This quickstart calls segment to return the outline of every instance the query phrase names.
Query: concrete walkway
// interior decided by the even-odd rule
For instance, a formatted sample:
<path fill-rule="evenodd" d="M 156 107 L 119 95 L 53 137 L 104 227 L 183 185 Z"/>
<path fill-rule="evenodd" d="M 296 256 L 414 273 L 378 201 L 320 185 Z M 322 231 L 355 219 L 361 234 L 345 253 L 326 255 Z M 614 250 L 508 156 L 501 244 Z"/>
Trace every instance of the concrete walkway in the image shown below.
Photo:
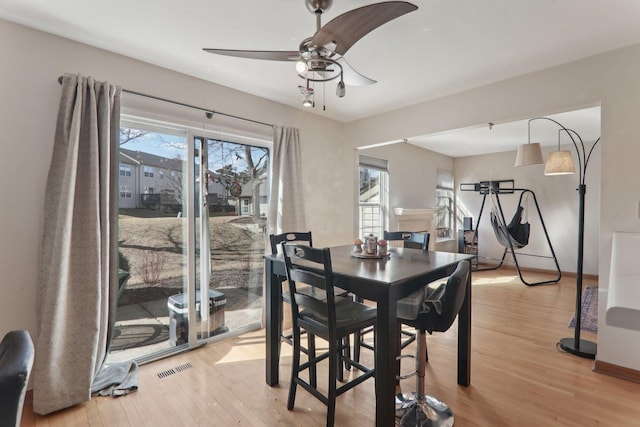
<path fill-rule="evenodd" d="M 115 325 L 117 330 L 112 343 L 112 349 L 106 361 L 110 363 L 138 358 L 160 351 L 173 348 L 169 341 L 170 315 L 166 297 L 156 300 L 118 307 L 118 318 Z M 224 323 L 229 331 L 255 323 L 259 323 L 262 318 L 262 289 L 235 288 L 216 289 L 224 293 L 226 301 L 224 308 Z M 131 348 L 123 349 L 130 342 Z"/>

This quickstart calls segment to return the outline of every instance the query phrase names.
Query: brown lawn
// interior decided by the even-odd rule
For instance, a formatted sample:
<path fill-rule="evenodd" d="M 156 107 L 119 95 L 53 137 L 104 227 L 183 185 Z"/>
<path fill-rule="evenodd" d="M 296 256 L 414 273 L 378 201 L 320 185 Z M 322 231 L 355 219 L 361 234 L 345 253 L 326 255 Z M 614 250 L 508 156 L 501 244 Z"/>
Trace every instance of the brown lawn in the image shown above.
<path fill-rule="evenodd" d="M 129 259 L 131 275 L 121 298 L 120 305 L 131 303 L 130 298 L 135 291 L 152 290 L 160 297 L 181 291 L 186 273 L 188 259 L 185 250 L 186 246 L 187 218 L 163 215 L 144 209 L 133 209 L 121 211 L 119 226 L 119 243 L 121 252 Z M 265 243 L 264 220 L 256 221 L 248 217 L 223 216 L 210 218 L 212 288 L 224 288 L 258 286 L 262 282 L 254 276 L 261 273 Z M 199 219 L 196 225 L 199 228 Z"/>

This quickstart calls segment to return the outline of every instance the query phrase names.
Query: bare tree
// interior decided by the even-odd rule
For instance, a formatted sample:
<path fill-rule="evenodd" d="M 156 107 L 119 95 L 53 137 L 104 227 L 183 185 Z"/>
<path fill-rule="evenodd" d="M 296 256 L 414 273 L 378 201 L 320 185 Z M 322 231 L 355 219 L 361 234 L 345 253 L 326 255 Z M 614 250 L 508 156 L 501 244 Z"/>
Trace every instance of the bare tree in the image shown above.
<path fill-rule="evenodd" d="M 164 203 L 169 203 L 173 205 L 182 205 L 184 201 L 183 195 L 184 185 L 185 162 L 177 155 L 175 158 L 166 160 L 164 170 L 160 171 L 164 176 L 165 186 L 160 190 L 161 196 L 161 201 Z"/>
<path fill-rule="evenodd" d="M 267 149 L 262 149 L 257 153 L 258 155 L 256 161 L 254 162 L 252 147 L 246 145 L 244 146 L 245 156 L 245 160 L 247 164 L 247 171 L 250 177 L 250 181 L 252 186 L 252 199 L 254 207 L 253 216 L 256 219 L 260 219 L 261 215 L 260 190 L 260 187 L 266 178 L 267 156 Z"/>
<path fill-rule="evenodd" d="M 232 182 L 226 182 L 230 179 L 242 184 L 250 184 L 252 187 L 253 217 L 257 219 L 261 218 L 260 199 L 260 187 L 266 179 L 266 175 L 268 155 L 268 149 L 264 148 L 216 140 L 209 140 L 208 144 L 210 152 L 209 159 L 215 159 L 224 166 L 215 172 L 223 176 L 224 182 L 219 182 L 229 191 Z M 235 165 L 245 168 L 239 172 L 236 172 L 237 168 Z"/>
<path fill-rule="evenodd" d="M 126 143 L 141 137 L 146 136 L 147 132 L 135 129 L 125 128 L 120 127 L 120 145 L 126 144 Z"/>

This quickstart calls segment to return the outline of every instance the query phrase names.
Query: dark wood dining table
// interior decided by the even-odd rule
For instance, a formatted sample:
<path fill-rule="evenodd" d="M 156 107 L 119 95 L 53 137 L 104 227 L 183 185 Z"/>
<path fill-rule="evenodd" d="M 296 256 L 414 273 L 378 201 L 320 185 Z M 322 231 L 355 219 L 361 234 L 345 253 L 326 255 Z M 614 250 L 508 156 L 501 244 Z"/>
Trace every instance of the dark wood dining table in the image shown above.
<path fill-rule="evenodd" d="M 396 358 L 399 353 L 396 301 L 406 296 L 428 283 L 451 275 L 460 261 L 472 259 L 473 255 L 402 248 L 389 248 L 389 258 L 373 259 L 361 259 L 352 255 L 353 245 L 330 247 L 333 271 L 337 286 L 376 303 L 377 311 L 375 350 L 376 375 L 375 380 L 376 404 L 376 427 L 393 427 L 395 420 Z M 286 275 L 282 255 L 267 255 L 265 259 L 266 339 L 266 383 L 271 386 L 279 384 L 279 368 L 280 344 L 279 323 L 282 307 L 280 278 Z M 467 387 L 470 383 L 471 330 L 471 277 L 469 277 L 465 300 L 458 318 L 458 350 L 457 383 Z"/>

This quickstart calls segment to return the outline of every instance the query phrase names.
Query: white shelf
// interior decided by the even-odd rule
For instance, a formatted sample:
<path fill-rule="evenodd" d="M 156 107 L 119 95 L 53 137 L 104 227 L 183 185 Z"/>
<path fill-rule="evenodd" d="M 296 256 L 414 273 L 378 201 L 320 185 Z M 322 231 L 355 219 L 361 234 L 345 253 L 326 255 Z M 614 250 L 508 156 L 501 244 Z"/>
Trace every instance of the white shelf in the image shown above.
<path fill-rule="evenodd" d="M 439 209 L 437 208 L 403 208 L 399 207 L 393 209 L 396 216 L 432 216 L 438 213 Z"/>

